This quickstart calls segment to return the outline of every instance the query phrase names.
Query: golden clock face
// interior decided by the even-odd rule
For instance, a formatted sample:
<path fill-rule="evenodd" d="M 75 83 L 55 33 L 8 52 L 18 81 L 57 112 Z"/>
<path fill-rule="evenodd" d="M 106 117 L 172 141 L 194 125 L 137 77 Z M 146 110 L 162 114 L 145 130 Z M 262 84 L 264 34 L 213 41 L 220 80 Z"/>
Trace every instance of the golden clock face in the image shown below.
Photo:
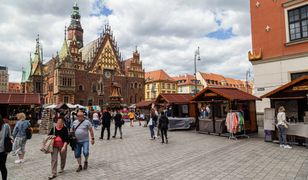
<path fill-rule="evenodd" d="M 105 75 L 106 78 L 110 78 L 111 76 L 111 72 L 109 71 L 105 71 L 104 75 Z"/>

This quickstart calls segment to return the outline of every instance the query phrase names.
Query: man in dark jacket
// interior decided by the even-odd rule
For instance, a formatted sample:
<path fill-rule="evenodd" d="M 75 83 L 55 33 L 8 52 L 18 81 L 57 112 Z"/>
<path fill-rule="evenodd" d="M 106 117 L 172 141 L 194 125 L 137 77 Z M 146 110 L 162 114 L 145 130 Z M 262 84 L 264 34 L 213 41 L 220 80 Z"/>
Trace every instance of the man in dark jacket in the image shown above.
<path fill-rule="evenodd" d="M 120 110 L 116 110 L 116 114 L 114 118 L 115 124 L 115 130 L 113 138 L 115 138 L 117 133 L 117 129 L 119 129 L 120 133 L 120 139 L 122 139 L 122 126 L 124 123 L 123 119 L 122 121 L 122 116 L 120 112 L 118 111 Z"/>
<path fill-rule="evenodd" d="M 102 117 L 102 126 L 101 135 L 100 139 L 103 139 L 105 129 L 107 129 L 107 131 L 108 135 L 107 140 L 110 140 L 110 131 L 111 119 L 112 117 L 109 111 L 109 109 L 105 109 Z"/>
<path fill-rule="evenodd" d="M 164 143 L 165 142 L 164 139 L 164 135 L 166 140 L 166 145 L 168 142 L 167 132 L 168 128 L 169 120 L 163 111 L 162 110 L 161 115 L 159 119 L 159 128 L 161 132 L 161 134 L 162 142 L 160 143 Z"/>

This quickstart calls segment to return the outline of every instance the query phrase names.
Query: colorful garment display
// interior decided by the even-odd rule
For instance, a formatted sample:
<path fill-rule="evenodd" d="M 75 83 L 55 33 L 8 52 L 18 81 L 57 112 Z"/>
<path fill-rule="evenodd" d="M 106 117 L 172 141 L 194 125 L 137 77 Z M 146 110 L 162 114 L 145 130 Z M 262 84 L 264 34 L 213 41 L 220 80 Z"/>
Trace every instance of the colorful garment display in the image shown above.
<path fill-rule="evenodd" d="M 226 121 L 227 131 L 231 133 L 235 133 L 233 134 L 240 132 L 244 130 L 244 117 L 242 113 L 240 112 L 231 112 L 227 114 Z"/>

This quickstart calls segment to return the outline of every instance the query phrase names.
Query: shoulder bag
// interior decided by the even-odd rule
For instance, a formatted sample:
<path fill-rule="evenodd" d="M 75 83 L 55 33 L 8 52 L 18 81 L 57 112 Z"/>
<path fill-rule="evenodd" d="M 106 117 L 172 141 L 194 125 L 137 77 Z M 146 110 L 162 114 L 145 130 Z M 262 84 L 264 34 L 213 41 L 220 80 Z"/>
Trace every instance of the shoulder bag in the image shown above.
<path fill-rule="evenodd" d="M 69 143 L 73 152 L 75 149 L 75 147 L 77 143 L 77 141 L 75 133 L 76 129 L 84 122 L 84 120 L 80 122 L 76 127 L 77 128 L 73 128 L 73 131 L 69 133 Z"/>
<path fill-rule="evenodd" d="M 55 125 L 53 128 L 53 135 L 48 135 L 43 141 L 42 146 L 40 150 L 46 154 L 54 152 L 53 151 L 54 140 L 56 136 L 55 135 Z"/>

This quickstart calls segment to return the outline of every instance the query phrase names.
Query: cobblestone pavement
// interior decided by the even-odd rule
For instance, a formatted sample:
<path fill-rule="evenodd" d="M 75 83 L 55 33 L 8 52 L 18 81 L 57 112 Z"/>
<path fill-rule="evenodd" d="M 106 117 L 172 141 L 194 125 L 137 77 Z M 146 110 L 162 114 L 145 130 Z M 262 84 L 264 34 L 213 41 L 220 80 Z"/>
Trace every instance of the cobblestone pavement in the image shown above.
<path fill-rule="evenodd" d="M 203 179 L 246 179 L 275 179 L 279 180 L 284 179 L 308 180 L 308 149 L 303 147 L 295 147 L 292 149 L 280 149 L 277 144 L 270 143 L 266 143 L 261 139 L 255 138 L 236 140 L 229 140 L 223 137 L 214 136 L 195 133 L 194 131 L 173 131 L 169 132 L 169 144 L 161 144 L 159 139 L 155 140 L 149 140 L 149 132 L 147 128 L 137 126 L 129 128 L 127 123 L 124 128 L 124 139 L 98 140 L 100 130 L 96 130 L 96 144 L 90 147 L 89 169 L 78 173 L 75 172 L 77 166 L 71 150 L 68 151 L 67 165 L 64 173 L 58 176 L 56 179 L 63 180 L 94 180 L 96 179 L 101 180 L 118 179 L 129 180 L 138 179 L 142 180 L 175 179 L 192 180 Z M 27 145 L 26 163 L 15 165 L 14 163 L 15 158 L 9 154 L 7 164 L 10 180 L 37 180 L 46 179 L 50 173 L 50 155 L 45 155 L 39 151 L 43 135 L 34 135 Z"/>

